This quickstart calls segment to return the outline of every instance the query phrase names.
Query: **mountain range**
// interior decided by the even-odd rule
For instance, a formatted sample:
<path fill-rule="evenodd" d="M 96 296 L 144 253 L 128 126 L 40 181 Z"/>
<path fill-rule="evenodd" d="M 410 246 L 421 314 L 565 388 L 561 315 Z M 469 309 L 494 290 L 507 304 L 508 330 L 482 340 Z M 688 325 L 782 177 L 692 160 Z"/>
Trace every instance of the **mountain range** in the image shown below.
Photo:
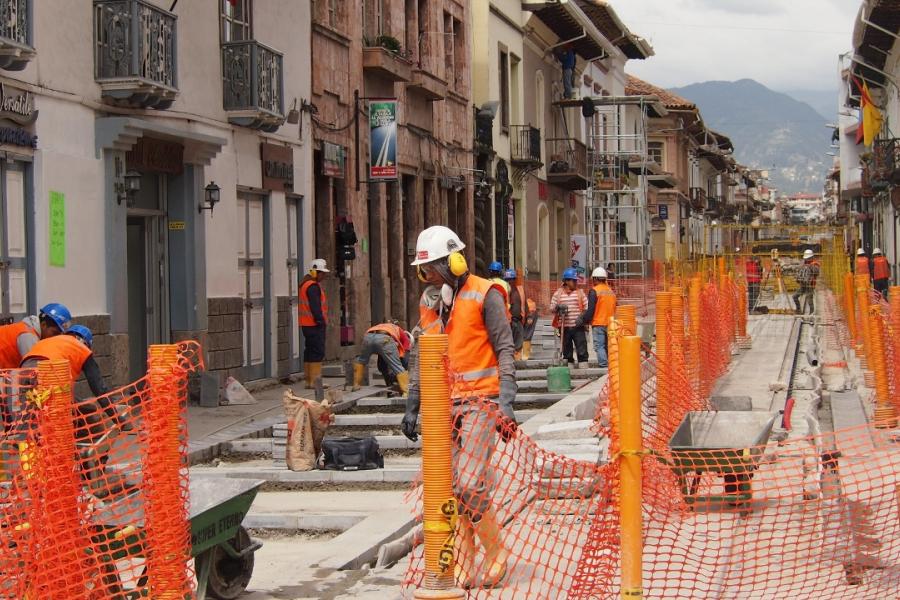
<path fill-rule="evenodd" d="M 831 130 L 826 127 L 827 119 L 810 105 L 787 94 L 775 91 L 751 79 L 743 79 L 736 81 L 708 81 L 671 89 L 675 93 L 698 105 L 706 125 L 727 136 L 733 141 L 735 158 L 742 164 L 754 168 L 769 169 L 770 185 L 783 193 L 809 192 L 821 193 L 826 172 L 832 161 L 825 153 L 829 151 Z"/>

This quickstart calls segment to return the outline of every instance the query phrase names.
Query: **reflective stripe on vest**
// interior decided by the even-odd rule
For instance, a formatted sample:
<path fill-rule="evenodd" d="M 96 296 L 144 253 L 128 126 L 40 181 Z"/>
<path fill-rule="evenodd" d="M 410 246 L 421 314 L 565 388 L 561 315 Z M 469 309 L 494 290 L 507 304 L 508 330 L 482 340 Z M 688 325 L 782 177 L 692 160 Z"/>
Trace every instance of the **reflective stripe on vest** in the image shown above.
<path fill-rule="evenodd" d="M 313 327 L 317 325 L 309 303 L 308 290 L 313 285 L 319 284 L 314 280 L 310 279 L 303 282 L 300 288 L 298 296 L 298 321 L 300 326 L 305 327 Z M 323 289 L 319 286 L 321 305 L 321 309 L 323 318 L 327 323 L 327 299 Z"/>
<path fill-rule="evenodd" d="M 22 357 L 19 352 L 18 345 L 18 337 L 25 333 L 31 333 L 40 339 L 40 334 L 33 329 L 24 322 L 18 322 L 8 325 L 0 326 L 0 368 L 5 369 L 13 369 L 18 368 L 22 361 Z"/>
<path fill-rule="evenodd" d="M 597 296 L 594 313 L 592 317 L 591 326 L 608 326 L 610 319 L 615 313 L 617 301 L 615 294 L 609 286 L 604 283 L 599 283 L 593 289 Z"/>
<path fill-rule="evenodd" d="M 446 328 L 449 344 L 448 353 L 449 367 L 451 372 L 450 393 L 452 399 L 477 398 L 496 398 L 499 394 L 499 365 L 497 357 L 489 338 L 483 315 L 484 307 L 484 299 L 490 289 L 498 289 L 506 303 L 506 291 L 500 286 L 480 277 L 469 275 L 462 289 L 458 292 L 452 308 Z"/>
<path fill-rule="evenodd" d="M 77 379 L 81 372 L 85 362 L 92 354 L 91 350 L 72 335 L 63 334 L 40 340 L 23 358 L 22 363 L 30 359 L 47 360 L 65 360 L 69 363 L 72 379 Z"/>
<path fill-rule="evenodd" d="M 873 259 L 873 279 L 877 280 L 888 279 L 890 278 L 890 266 L 888 260 L 883 256 L 878 256 Z"/>
<path fill-rule="evenodd" d="M 863 274 L 868 275 L 870 274 L 869 267 L 869 261 L 867 257 L 863 256 L 856 257 L 856 262 L 855 273 L 858 275 Z"/>

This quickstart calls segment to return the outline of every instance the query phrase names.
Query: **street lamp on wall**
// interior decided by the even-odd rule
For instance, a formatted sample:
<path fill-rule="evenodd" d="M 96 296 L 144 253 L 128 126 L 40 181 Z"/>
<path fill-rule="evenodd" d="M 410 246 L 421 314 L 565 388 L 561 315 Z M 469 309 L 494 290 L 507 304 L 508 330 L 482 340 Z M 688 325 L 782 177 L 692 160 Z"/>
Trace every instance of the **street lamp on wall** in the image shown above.
<path fill-rule="evenodd" d="M 205 187 L 205 202 L 200 204 L 198 207 L 198 214 L 205 210 L 209 210 L 212 214 L 214 207 L 220 200 L 220 187 L 213 182 L 212 182 Z"/>
<path fill-rule="evenodd" d="M 135 198 L 141 187 L 141 174 L 131 169 L 122 176 L 123 181 L 117 184 L 117 202 L 120 206 L 124 199 L 128 208 L 134 206 Z"/>

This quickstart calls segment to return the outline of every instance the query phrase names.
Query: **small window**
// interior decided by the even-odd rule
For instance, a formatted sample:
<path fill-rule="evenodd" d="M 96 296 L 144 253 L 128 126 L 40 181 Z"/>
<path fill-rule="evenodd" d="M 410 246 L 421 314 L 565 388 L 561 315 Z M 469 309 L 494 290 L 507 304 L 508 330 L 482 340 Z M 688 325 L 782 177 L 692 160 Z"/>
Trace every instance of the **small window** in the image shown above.
<path fill-rule="evenodd" d="M 465 74 L 467 55 L 465 47 L 465 33 L 462 21 L 453 18 L 453 42 L 455 66 L 454 67 L 455 80 L 452 82 L 457 89 L 461 91 L 464 86 Z"/>
<path fill-rule="evenodd" d="M 510 115 L 509 80 L 509 62 L 508 53 L 504 50 L 499 51 L 499 76 L 500 98 L 500 121 L 502 132 L 508 132 Z"/>
<path fill-rule="evenodd" d="M 664 143 L 657 141 L 650 141 L 648 144 L 648 158 L 659 165 L 664 168 L 664 157 L 663 153 Z"/>
<path fill-rule="evenodd" d="M 455 43 L 454 20 L 449 13 L 444 12 L 443 24 L 444 28 L 444 35 L 443 40 L 444 44 L 445 64 L 445 77 L 451 88 L 455 88 L 456 76 L 455 69 L 456 65 L 455 56 Z"/>
<path fill-rule="evenodd" d="M 244 41 L 252 39 L 252 0 L 220 0 L 221 6 L 221 42 L 225 42 Z"/>

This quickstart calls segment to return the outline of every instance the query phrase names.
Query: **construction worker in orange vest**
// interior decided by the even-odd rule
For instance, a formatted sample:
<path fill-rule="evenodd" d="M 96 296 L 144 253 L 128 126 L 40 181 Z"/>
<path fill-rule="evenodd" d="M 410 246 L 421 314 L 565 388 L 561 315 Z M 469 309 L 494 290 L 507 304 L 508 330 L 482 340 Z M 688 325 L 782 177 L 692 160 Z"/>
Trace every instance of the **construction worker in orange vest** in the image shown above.
<path fill-rule="evenodd" d="M 58 335 L 66 330 L 71 320 L 71 313 L 63 304 L 51 303 L 44 306 L 40 311 L 38 316 L 28 316 L 19 322 L 0 326 L 0 369 L 14 369 L 19 367 L 23 357 L 41 339 L 52 337 Z"/>
<path fill-rule="evenodd" d="M 511 318 L 510 325 L 513 337 L 516 359 L 521 358 L 521 353 L 524 343 L 524 329 L 525 307 L 523 290 L 522 286 L 516 286 L 517 272 L 513 269 L 507 269 L 504 273 L 504 279 L 509 288 L 509 307 Z"/>
<path fill-rule="evenodd" d="M 866 254 L 864 249 L 861 247 L 856 251 L 855 267 L 854 271 L 856 275 L 867 275 L 871 277 L 870 261 Z"/>
<path fill-rule="evenodd" d="M 891 271 L 890 264 L 879 248 L 873 249 L 872 272 L 872 277 L 875 290 L 885 299 L 887 299 L 890 283 Z"/>
<path fill-rule="evenodd" d="M 617 300 L 615 293 L 607 283 L 607 273 L 605 269 L 597 266 L 592 273 L 593 288 L 588 292 L 588 307 L 575 323 L 579 328 L 585 324 L 591 324 L 594 348 L 600 368 L 608 368 L 607 336 L 609 323 L 616 310 Z"/>
<path fill-rule="evenodd" d="M 501 527 L 490 493 L 492 474 L 491 458 L 497 443 L 497 433 L 506 442 L 514 437 L 516 429 L 513 405 L 517 391 L 512 333 L 509 324 L 506 292 L 502 286 L 470 273 L 462 250 L 466 247 L 458 236 L 446 226 L 432 226 L 423 231 L 417 239 L 415 266 L 421 279 L 441 290 L 439 300 L 430 307 L 423 301 L 420 324 L 425 329 L 438 322 L 449 340 L 448 358 L 450 374 L 451 413 L 454 425 L 453 436 L 454 494 L 460 505 L 460 514 L 457 541 L 459 553 L 455 574 L 458 584 L 466 588 L 498 586 L 505 577 L 509 553 L 500 541 Z M 406 411 L 401 424 L 403 434 L 416 441 L 419 407 L 418 374 L 413 371 Z M 484 549 L 484 557 L 476 574 L 474 558 L 476 537 Z M 486 410 L 492 404 L 496 404 L 497 410 Z"/>
<path fill-rule="evenodd" d="M 325 343 L 328 312 L 327 297 L 320 284 L 329 272 L 325 260 L 317 258 L 311 262 L 308 274 L 303 278 L 299 291 L 298 318 L 304 337 L 304 364 L 306 388 L 311 389 L 315 387 L 317 381 L 321 378 L 322 364 L 325 353 Z"/>
<path fill-rule="evenodd" d="M 373 353 L 379 357 L 379 367 L 388 385 L 396 381 L 404 397 L 408 396 L 409 381 L 408 364 L 407 356 L 412 346 L 412 334 L 404 330 L 394 322 L 386 322 L 374 326 L 368 329 L 361 345 L 361 351 L 354 363 L 354 375 L 353 392 L 361 388 L 365 374 L 365 369 Z"/>

